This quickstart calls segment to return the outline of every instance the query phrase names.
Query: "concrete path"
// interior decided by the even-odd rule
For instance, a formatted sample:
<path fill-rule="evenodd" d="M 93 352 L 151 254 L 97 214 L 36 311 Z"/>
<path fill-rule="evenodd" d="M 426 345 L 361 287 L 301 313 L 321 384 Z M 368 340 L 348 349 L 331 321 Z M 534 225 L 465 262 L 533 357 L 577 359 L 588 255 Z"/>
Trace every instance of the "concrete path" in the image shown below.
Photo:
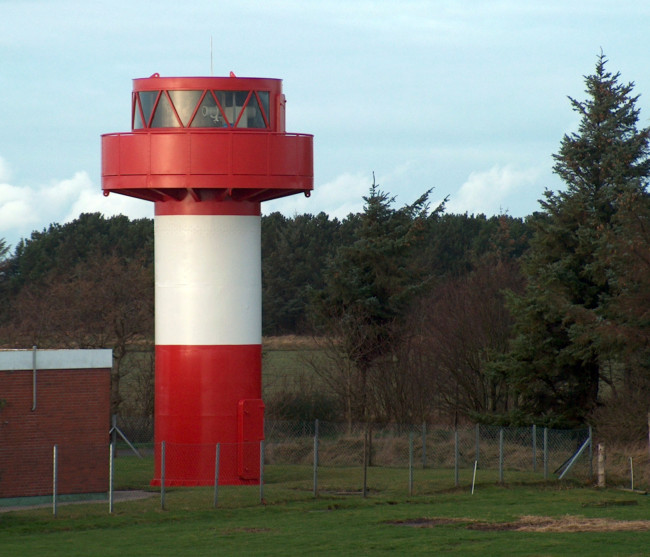
<path fill-rule="evenodd" d="M 115 491 L 113 498 L 114 503 L 148 498 L 160 495 L 158 493 L 139 490 L 128 490 L 124 491 Z M 32 509 L 52 507 L 51 499 L 50 502 L 41 503 L 32 505 L 28 503 L 24 505 L 6 506 L 0 506 L 0 513 Z M 95 504 L 104 503 L 108 505 L 108 497 L 106 494 L 104 498 L 90 499 L 74 501 L 68 500 L 61 500 L 57 501 L 57 507 L 66 505 L 77 504 Z"/>

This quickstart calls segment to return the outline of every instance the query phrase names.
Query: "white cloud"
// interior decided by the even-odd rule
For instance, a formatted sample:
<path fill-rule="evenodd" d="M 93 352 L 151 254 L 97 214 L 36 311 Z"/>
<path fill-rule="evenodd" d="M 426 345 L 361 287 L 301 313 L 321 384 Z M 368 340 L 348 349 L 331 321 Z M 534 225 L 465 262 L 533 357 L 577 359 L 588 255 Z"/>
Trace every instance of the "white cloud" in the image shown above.
<path fill-rule="evenodd" d="M 34 224 L 38 221 L 30 207 L 30 200 L 31 196 L 30 192 L 23 188 L 4 183 L 0 184 L 0 233 L 21 227 L 25 224 Z"/>
<path fill-rule="evenodd" d="M 92 182 L 87 172 L 83 171 L 77 171 L 72 178 L 58 181 L 54 181 L 46 186 L 38 187 L 36 191 L 38 197 L 35 201 L 37 202 L 37 211 L 45 217 L 57 217 L 57 222 L 65 222 L 71 219 L 68 208 L 75 205 L 83 194 L 90 191 L 93 187 Z"/>
<path fill-rule="evenodd" d="M 454 213 L 468 213 L 492 215 L 509 211 L 509 205 L 513 197 L 521 195 L 522 190 L 531 189 L 536 183 L 540 175 L 540 170 L 533 168 L 519 170 L 510 165 L 501 166 L 495 165 L 491 169 L 481 172 L 472 172 L 459 189 L 456 194 L 451 196 L 447 205 L 447 212 Z"/>
<path fill-rule="evenodd" d="M 29 237 L 32 231 L 45 229 L 52 223 L 65 223 L 76 219 L 81 213 L 100 212 L 107 216 L 124 214 L 132 218 L 153 217 L 153 204 L 143 201 L 119 195 L 104 196 L 99 186 L 93 183 L 86 171 L 78 171 L 71 178 L 55 181 L 45 185 L 31 186 L 18 186 L 0 182 L 0 238 L 5 239 L 11 245 L 15 245 L 20 238 Z M 0 180 L 9 176 L 5 162 L 0 158 Z"/>
<path fill-rule="evenodd" d="M 90 213 L 99 212 L 107 216 L 112 216 L 121 214 L 126 215 L 133 219 L 146 217 L 153 218 L 154 210 L 154 203 L 138 199 L 123 195 L 115 194 L 104 196 L 100 188 L 89 181 L 88 186 L 80 190 L 77 197 L 63 221 L 66 222 L 76 219 L 81 213 Z"/>
<path fill-rule="evenodd" d="M 132 218 L 153 217 L 153 203 L 115 194 L 105 197 L 99 185 L 94 183 L 86 171 L 75 172 L 72 177 L 36 186 L 19 186 L 6 183 L 10 177 L 9 167 L 4 159 L 0 158 L 0 237 L 15 246 L 19 239 L 29 237 L 33 230 L 41 230 L 53 223 L 64 223 L 74 220 L 82 213 L 99 212 L 107 216 L 123 214 Z M 486 171 L 472 172 L 456 193 L 452 193 L 446 207 L 447 213 L 483 213 L 488 215 L 511 211 L 515 200 L 525 191 L 530 192 L 539 186 L 540 170 L 533 168 L 518 169 L 512 165 L 496 165 Z M 277 210 L 290 217 L 296 214 L 325 212 L 332 218 L 344 219 L 351 213 L 361 212 L 372 181 L 372 173 L 346 172 L 325 183 L 316 185 L 310 197 L 295 195 L 262 204 L 265 215 Z M 385 174 L 377 176 L 378 187 L 397 197 L 398 206 L 411 201 L 411 189 L 401 185 L 421 182 L 411 172 L 419 166 L 404 163 Z M 438 204 L 434 200 L 432 208 Z M 445 193 L 436 190 L 436 194 Z"/>
<path fill-rule="evenodd" d="M 324 212 L 332 218 L 344 219 L 348 214 L 362 211 L 364 202 L 362 197 L 368 194 L 371 183 L 372 177 L 361 173 L 343 173 L 325 184 L 316 184 L 309 199 L 303 195 L 295 195 L 263 204 L 264 215 L 278 211 L 290 217 L 296 214 L 308 213 L 315 214 Z"/>

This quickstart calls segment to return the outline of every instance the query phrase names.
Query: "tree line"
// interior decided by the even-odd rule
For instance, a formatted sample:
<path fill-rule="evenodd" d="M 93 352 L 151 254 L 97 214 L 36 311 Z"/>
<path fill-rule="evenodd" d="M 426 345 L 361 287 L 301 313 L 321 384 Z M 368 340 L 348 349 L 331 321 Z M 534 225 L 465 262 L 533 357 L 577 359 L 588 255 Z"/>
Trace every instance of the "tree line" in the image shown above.
<path fill-rule="evenodd" d="M 0 345 L 4 347 L 77 348 L 113 348 L 115 361 L 112 382 L 113 411 L 145 413 L 152 412 L 153 346 L 153 220 L 145 219 L 131 220 L 124 216 L 108 217 L 96 213 L 84 214 L 67 224 L 55 224 L 20 241 L 12 252 L 5 246 L 0 271 Z M 322 307 L 335 266 L 346 265 L 340 258 L 346 250 L 358 250 L 360 266 L 366 265 L 361 259 L 371 253 L 357 243 L 367 228 L 364 214 L 352 214 L 340 220 L 322 213 L 287 216 L 274 212 L 262 218 L 263 327 L 264 336 L 313 335 L 321 342 L 323 337 Z M 459 282 L 498 254 L 513 262 L 525 251 L 530 233 L 526 221 L 504 215 L 489 218 L 483 215 L 445 214 L 440 209 L 422 217 L 421 230 L 412 238 L 400 238 L 401 230 L 377 230 L 377 259 L 378 269 L 366 268 L 358 280 L 372 280 L 373 273 L 380 270 L 386 281 L 407 281 L 410 272 L 417 270 L 427 284 L 418 290 L 420 297 Z M 386 214 L 404 212 L 394 209 L 377 186 L 372 186 L 373 199 L 383 198 Z M 350 390 L 347 403 L 337 404 L 338 415 L 357 420 L 361 415 L 344 410 L 355 393 Z M 388 234 L 386 240 L 393 243 L 392 252 L 381 251 L 382 233 Z M 122 400 L 126 375 L 130 390 L 136 389 L 132 398 Z M 341 388 L 334 374 L 329 382 L 336 399 Z M 392 310 L 395 315 L 406 310 L 408 298 L 405 294 L 401 303 Z M 354 335 L 351 327 L 349 343 L 368 340 Z M 414 414 L 410 411 L 390 417 L 403 420 Z M 383 267 L 387 257 L 395 256 L 392 268 Z M 402 227 L 407 225 L 414 216 L 404 213 Z M 315 371 L 326 377 L 328 366 Z M 391 284 L 382 287 L 390 297 Z M 417 415 L 420 420 L 426 411 L 423 406 Z M 330 346 L 337 346 L 339 341 L 333 338 Z M 378 299 L 380 306 L 388 300 Z M 345 272 L 357 273 L 352 267 Z M 404 242 L 412 242 L 408 250 Z"/>
<path fill-rule="evenodd" d="M 586 100 L 568 99 L 581 121 L 577 130 L 562 137 L 553 168 L 566 186 L 559 192 L 547 191 L 538 211 L 525 218 L 446 213 L 444 204 L 431 208 L 428 189 L 413 203 L 402 206 L 372 178 L 362 211 L 340 220 L 326 214 L 285 216 L 276 212 L 262 218 L 263 335 L 310 335 L 318 345 L 317 357 L 305 362 L 325 386 L 339 416 L 351 421 L 401 422 L 480 420 L 490 422 L 571 427 L 590 422 L 635 436 L 645 428 L 650 382 L 648 344 L 649 252 L 648 128 L 640 128 L 633 83 L 622 83 L 619 73 L 609 73 L 605 56 L 599 55 L 593 74 L 585 76 Z M 3 346 L 112 347 L 115 351 L 113 408 L 125 410 L 118 386 L 128 371 L 140 366 L 138 377 L 151 377 L 153 330 L 153 221 L 85 214 L 69 224 L 55 224 L 20 241 L 12 253 L 0 240 L 0 342 Z M 151 399 L 151 383 L 133 384 L 143 401 Z M 281 418 L 281 403 L 274 408 Z"/>

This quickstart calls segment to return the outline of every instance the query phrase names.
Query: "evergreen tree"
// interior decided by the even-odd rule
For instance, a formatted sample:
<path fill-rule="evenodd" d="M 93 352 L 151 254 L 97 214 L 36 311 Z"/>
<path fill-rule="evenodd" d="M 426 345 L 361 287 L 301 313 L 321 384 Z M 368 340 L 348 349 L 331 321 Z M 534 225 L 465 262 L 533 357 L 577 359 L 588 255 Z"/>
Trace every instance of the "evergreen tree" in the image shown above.
<path fill-rule="evenodd" d="M 606 71 L 606 57 L 601 54 L 598 58 L 594 74 L 585 78 L 587 100 L 581 101 L 570 98 L 572 109 L 582 116 L 578 131 L 564 136 L 555 159 L 554 171 L 566 183 L 566 190 L 555 193 L 546 191 L 541 212 L 534 221 L 535 231 L 523 268 L 528 284 L 524 295 L 513 299 L 517 335 L 506 365 L 511 378 L 521 395 L 521 410 L 525 416 L 544 423 L 573 424 L 582 422 L 598 400 L 601 367 L 612 354 L 600 343 L 597 323 L 602 319 L 611 298 L 615 272 L 602 254 L 622 199 L 632 194 L 644 195 L 650 164 L 648 157 L 649 128 L 637 130 L 639 111 L 636 107 L 637 97 L 632 95 L 633 83 L 619 83 L 620 74 Z"/>
<path fill-rule="evenodd" d="M 608 384 L 607 397 L 603 396 L 602 404 L 594 413 L 592 420 L 601 438 L 635 443 L 647 435 L 647 415 L 650 396 L 650 196 L 639 192 L 622 197 L 610 230 L 599 254 L 608 265 L 610 292 L 603 306 L 602 318 L 597 320 L 596 325 L 600 351 L 607 351 L 615 356 L 614 365 L 606 366 L 601 373 L 602 380 Z"/>
<path fill-rule="evenodd" d="M 336 355 L 336 370 L 332 373 L 332 366 L 326 366 L 328 376 L 323 378 L 343 397 L 348 420 L 355 419 L 366 420 L 371 417 L 370 390 L 370 375 L 379 360 L 392 353 L 399 340 L 398 325 L 404 317 L 409 304 L 427 283 L 428 271 L 413 265 L 413 255 L 421 248 L 429 212 L 428 191 L 412 204 L 396 210 L 393 206 L 394 200 L 373 182 L 358 224 L 356 238 L 351 244 L 339 247 L 325 275 L 325 287 L 317 295 L 313 307 L 321 332 L 328 341 L 329 352 Z M 441 205 L 433 214 L 442 210 Z"/>
<path fill-rule="evenodd" d="M 292 218 L 287 218 L 276 212 L 262 218 L 262 273 L 263 295 L 263 334 L 268 335 L 295 334 L 304 333 L 308 319 L 305 313 L 311 289 L 320 290 L 324 285 L 322 271 L 340 243 L 341 223 L 336 219 L 331 219 L 322 212 L 315 216 L 310 214 L 296 215 Z"/>
<path fill-rule="evenodd" d="M 33 231 L 30 238 L 20 240 L 16 247 L 11 272 L 12 287 L 18 291 L 24 284 L 44 280 L 52 271 L 64 276 L 78 264 L 94 258 L 99 254 L 106 255 L 114 254 L 125 259 L 142 258 L 149 264 L 153 264 L 153 219 L 138 219 L 132 220 L 122 215 L 106 217 L 99 213 L 81 213 L 77 219 L 65 224 L 54 223 L 41 232 Z"/>

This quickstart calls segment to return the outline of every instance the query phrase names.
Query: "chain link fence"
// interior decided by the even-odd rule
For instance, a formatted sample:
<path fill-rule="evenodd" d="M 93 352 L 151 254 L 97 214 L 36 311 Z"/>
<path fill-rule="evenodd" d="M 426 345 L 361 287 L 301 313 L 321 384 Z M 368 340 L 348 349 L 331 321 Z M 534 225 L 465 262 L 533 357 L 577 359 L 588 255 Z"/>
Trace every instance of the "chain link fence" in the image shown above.
<path fill-rule="evenodd" d="M 318 450 L 318 464 L 322 467 L 362 466 L 365 458 L 369 467 L 405 468 L 413 459 L 413 465 L 422 469 L 470 469 L 476 464 L 479 470 L 504 470 L 540 473 L 546 478 L 556 476 L 592 435 L 589 429 L 559 430 L 536 427 L 519 428 L 476 425 L 455 428 L 420 425 L 403 425 L 349 424 L 317 421 L 311 422 L 297 422 L 269 421 L 265 422 L 265 462 L 270 465 L 313 465 L 314 451 Z M 119 454 L 125 454 L 132 449 L 127 441 L 143 454 L 153 454 L 153 422 L 152 418 L 117 416 L 114 421 L 113 441 L 117 443 Z M 587 479 L 593 476 L 593 448 L 591 443 L 570 468 L 571 476 L 580 479 Z"/>
<path fill-rule="evenodd" d="M 268 422 L 266 426 L 266 462 L 270 465 L 305 465 L 313 463 L 316 450 L 319 467 L 362 466 L 365 461 L 369 467 L 437 469 L 447 470 L 474 469 L 499 471 L 501 482 L 506 471 L 541 473 L 544 480 L 558 475 L 584 445 L 583 451 L 564 476 L 587 480 L 593 475 L 592 464 L 591 433 L 590 429 L 574 430 L 555 430 L 534 427 L 526 428 L 499 427 L 479 425 L 455 428 L 433 427 L 424 424 L 417 426 L 391 425 L 384 426 L 357 424 L 290 422 Z"/>
<path fill-rule="evenodd" d="M 112 419 L 111 434 L 111 443 L 116 444 L 121 449 L 123 449 L 122 445 L 126 445 L 126 450 L 132 450 L 127 444 L 127 441 L 137 448 L 144 454 L 152 454 L 154 439 L 154 421 L 152 416 L 132 416 L 114 415 Z"/>
<path fill-rule="evenodd" d="M 115 417 L 111 431 L 114 447 L 66 445 L 37 446 L 22 454 L 18 449 L 0 448 L 0 505 L 19 497 L 70 497 L 75 494 L 102 493 L 112 503 L 113 492 L 121 490 L 136 490 L 160 495 L 164 508 L 166 490 L 178 490 L 178 486 L 200 486 L 204 504 L 213 500 L 215 507 L 224 487 L 228 497 L 240 497 L 234 493 L 242 485 L 251 500 L 268 498 L 307 497 L 328 493 L 343 494 L 411 494 L 428 495 L 455 487 L 463 489 L 489 483 L 531 483 L 568 479 L 593 483 L 595 459 L 591 429 L 557 430 L 533 427 L 515 428 L 478 425 L 453 428 L 446 427 L 390 425 L 268 421 L 265 425 L 265 441 L 260 443 L 204 445 L 153 443 L 153 423 L 148 419 Z M 650 466 L 646 447 L 645 453 L 622 457 L 612 452 L 611 461 L 636 466 L 637 488 L 645 481 L 641 470 Z M 624 473 L 622 479 L 611 475 L 609 485 L 626 485 Z"/>

